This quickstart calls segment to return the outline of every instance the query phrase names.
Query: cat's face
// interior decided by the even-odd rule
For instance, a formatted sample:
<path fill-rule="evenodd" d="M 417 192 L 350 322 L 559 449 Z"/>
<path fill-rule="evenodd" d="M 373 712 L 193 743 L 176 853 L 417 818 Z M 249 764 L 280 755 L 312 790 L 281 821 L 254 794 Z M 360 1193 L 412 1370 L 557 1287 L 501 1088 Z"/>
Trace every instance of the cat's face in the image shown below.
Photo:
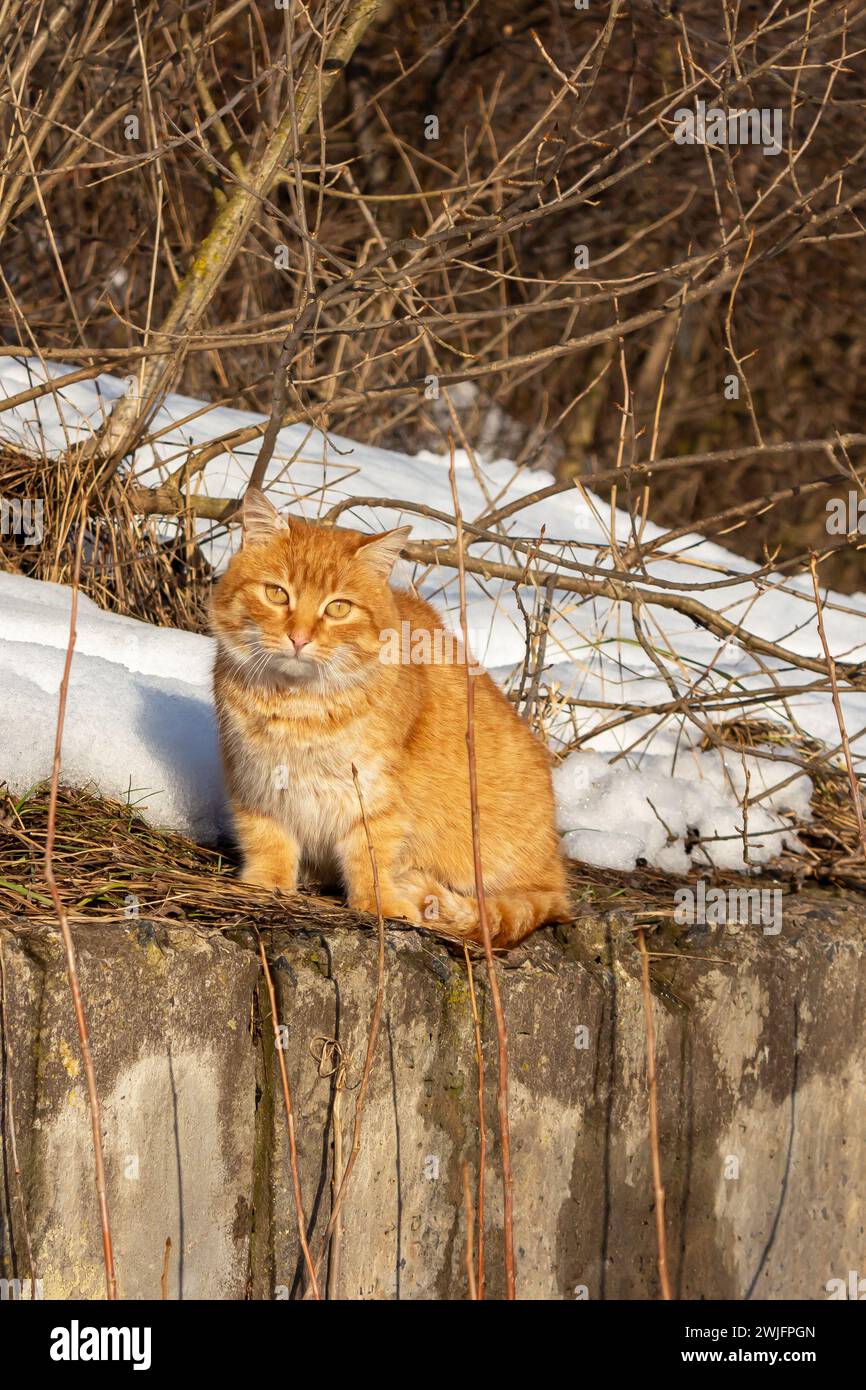
<path fill-rule="evenodd" d="M 247 495 L 244 510 L 244 543 L 215 588 L 211 609 L 213 629 L 221 646 L 242 671 L 248 684 L 323 686 L 362 683 L 380 661 L 382 631 L 395 626 L 396 608 L 387 580 L 409 528 L 372 536 L 337 528 L 322 528 L 280 516 L 260 492 Z"/>

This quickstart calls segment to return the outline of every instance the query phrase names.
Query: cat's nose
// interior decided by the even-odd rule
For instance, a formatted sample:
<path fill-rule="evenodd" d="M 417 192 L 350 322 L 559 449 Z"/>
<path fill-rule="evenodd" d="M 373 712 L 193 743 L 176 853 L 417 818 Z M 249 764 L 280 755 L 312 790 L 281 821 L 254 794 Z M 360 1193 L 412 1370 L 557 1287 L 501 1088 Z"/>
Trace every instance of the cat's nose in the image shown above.
<path fill-rule="evenodd" d="M 299 656 L 304 647 L 309 644 L 310 638 L 304 635 L 290 635 L 289 639 L 293 646 L 296 656 Z"/>

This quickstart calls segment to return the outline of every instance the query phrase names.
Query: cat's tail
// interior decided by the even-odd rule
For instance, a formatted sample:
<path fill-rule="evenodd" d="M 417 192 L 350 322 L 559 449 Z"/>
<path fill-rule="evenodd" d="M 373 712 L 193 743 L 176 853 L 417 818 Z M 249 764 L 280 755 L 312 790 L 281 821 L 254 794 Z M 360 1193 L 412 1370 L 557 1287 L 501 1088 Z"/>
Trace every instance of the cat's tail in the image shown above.
<path fill-rule="evenodd" d="M 545 922 L 570 921 L 573 915 L 567 896 L 558 889 L 521 889 L 485 895 L 486 914 L 492 942 L 497 948 L 513 946 Z M 423 883 L 422 915 L 425 924 L 438 927 L 460 938 L 479 942 L 483 941 L 477 897 L 458 893 L 442 884 L 428 880 Z"/>

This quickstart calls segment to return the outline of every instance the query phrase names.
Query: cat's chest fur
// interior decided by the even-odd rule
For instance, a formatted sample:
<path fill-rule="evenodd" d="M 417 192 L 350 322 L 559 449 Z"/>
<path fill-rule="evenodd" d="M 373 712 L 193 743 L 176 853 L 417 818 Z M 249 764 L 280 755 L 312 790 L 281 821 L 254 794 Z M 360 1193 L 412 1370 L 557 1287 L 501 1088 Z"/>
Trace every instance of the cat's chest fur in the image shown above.
<path fill-rule="evenodd" d="M 299 845 L 304 860 L 313 867 L 329 867 L 335 860 L 337 847 L 357 822 L 360 808 L 351 768 L 355 765 L 365 808 L 372 816 L 389 796 L 389 758 L 376 751 L 369 718 L 354 719 L 334 729 L 276 717 L 268 719 L 234 719 L 234 777 L 236 790 L 250 809 L 270 816 L 287 827 Z"/>

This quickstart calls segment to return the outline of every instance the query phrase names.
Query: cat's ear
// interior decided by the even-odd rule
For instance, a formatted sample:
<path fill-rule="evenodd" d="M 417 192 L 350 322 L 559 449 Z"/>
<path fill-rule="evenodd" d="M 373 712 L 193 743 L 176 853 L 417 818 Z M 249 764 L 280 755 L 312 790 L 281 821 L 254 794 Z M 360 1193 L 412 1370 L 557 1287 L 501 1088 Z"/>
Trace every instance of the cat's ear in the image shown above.
<path fill-rule="evenodd" d="M 404 543 L 411 533 L 412 527 L 407 525 L 382 533 L 378 533 L 362 539 L 356 552 L 383 578 L 388 578 L 399 556 Z"/>
<path fill-rule="evenodd" d="M 242 508 L 243 544 L 253 544 L 267 540 L 277 533 L 289 530 L 289 520 L 279 513 L 267 497 L 257 488 L 249 488 L 245 494 Z"/>

